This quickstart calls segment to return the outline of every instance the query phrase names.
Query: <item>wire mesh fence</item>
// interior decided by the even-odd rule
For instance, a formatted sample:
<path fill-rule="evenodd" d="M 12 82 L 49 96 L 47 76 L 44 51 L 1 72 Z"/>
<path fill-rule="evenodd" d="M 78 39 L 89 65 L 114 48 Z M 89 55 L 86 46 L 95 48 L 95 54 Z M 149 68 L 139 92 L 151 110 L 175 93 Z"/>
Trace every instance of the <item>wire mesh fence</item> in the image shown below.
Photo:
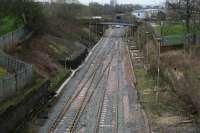
<path fill-rule="evenodd" d="M 24 62 L 12 57 L 1 52 L 0 55 L 0 66 L 6 68 L 9 73 L 9 74 L 0 79 L 0 100 L 3 100 L 9 97 L 10 96 L 14 95 L 14 94 L 22 89 L 27 85 L 31 83 L 32 83 L 34 74 L 33 73 L 33 66 L 25 63 Z"/>
<path fill-rule="evenodd" d="M 11 50 L 12 48 L 16 47 L 16 45 L 20 43 L 20 40 L 21 42 L 26 35 L 27 35 L 28 31 L 26 28 L 22 27 L 14 31 L 10 32 L 9 33 L 4 35 L 0 37 L 0 49 L 7 51 Z"/>

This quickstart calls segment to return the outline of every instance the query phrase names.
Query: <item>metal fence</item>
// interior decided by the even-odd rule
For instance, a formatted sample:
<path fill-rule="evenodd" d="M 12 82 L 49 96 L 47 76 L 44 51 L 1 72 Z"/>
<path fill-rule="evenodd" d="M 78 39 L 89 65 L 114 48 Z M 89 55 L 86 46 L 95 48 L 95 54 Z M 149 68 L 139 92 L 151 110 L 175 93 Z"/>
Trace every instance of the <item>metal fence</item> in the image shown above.
<path fill-rule="evenodd" d="M 6 68 L 9 73 L 8 75 L 0 79 L 0 100 L 2 100 L 8 98 L 8 97 L 13 95 L 17 92 L 24 88 L 26 85 L 30 84 L 33 80 L 33 66 L 25 63 L 24 62 L 10 56 L 5 54 L 6 53 L 0 52 L 0 66 Z"/>
<path fill-rule="evenodd" d="M 11 50 L 12 49 L 24 39 L 28 32 L 28 30 L 23 27 L 20 28 L 14 31 L 8 33 L 0 37 L 0 49 L 7 51 Z"/>

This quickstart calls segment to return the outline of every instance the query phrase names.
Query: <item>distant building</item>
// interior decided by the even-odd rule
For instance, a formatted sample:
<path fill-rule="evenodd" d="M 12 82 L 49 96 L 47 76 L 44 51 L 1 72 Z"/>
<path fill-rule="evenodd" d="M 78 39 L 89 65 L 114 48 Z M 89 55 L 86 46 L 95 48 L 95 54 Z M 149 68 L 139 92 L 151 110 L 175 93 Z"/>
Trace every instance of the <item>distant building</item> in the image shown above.
<path fill-rule="evenodd" d="M 57 3 L 65 3 L 65 0 L 56 0 Z"/>
<path fill-rule="evenodd" d="M 81 3 L 77 0 L 56 0 L 57 3 L 62 3 L 60 4 L 65 3 L 69 4 L 76 3 L 74 4 Z"/>
<path fill-rule="evenodd" d="M 65 3 L 70 4 L 75 3 L 76 4 L 80 3 L 79 0 L 35 0 L 36 2 L 47 3 L 51 3 L 55 2 L 60 4 L 64 4 Z"/>
<path fill-rule="evenodd" d="M 96 20 L 102 20 L 104 18 L 101 16 L 92 16 L 91 19 Z"/>
<path fill-rule="evenodd" d="M 151 19 L 156 16 L 158 16 L 156 15 L 160 12 L 166 12 L 164 10 L 158 9 L 140 9 L 142 10 L 137 10 L 133 11 L 132 15 L 133 15 L 138 19 L 140 20 Z"/>
<path fill-rule="evenodd" d="M 166 0 L 167 3 L 179 3 L 181 1 L 179 0 Z"/>
<path fill-rule="evenodd" d="M 110 5 L 114 7 L 117 5 L 117 0 L 110 0 Z"/>

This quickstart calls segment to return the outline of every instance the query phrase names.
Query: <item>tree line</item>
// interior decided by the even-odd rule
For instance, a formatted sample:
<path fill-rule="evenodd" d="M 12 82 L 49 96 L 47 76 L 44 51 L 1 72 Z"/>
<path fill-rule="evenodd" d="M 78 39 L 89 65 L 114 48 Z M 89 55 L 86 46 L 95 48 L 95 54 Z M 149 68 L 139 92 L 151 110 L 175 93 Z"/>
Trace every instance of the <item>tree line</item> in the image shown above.
<path fill-rule="evenodd" d="M 15 16 L 19 21 L 23 22 L 23 24 L 31 30 L 35 31 L 36 32 L 42 32 L 45 27 L 45 23 L 48 23 L 49 20 L 46 19 L 49 13 L 56 9 L 57 16 L 64 17 L 69 21 L 73 21 L 75 22 L 76 17 L 80 17 L 94 15 L 92 16 L 103 15 L 113 15 L 117 13 L 129 13 L 133 11 L 135 8 L 135 10 L 142 9 L 142 6 L 129 4 L 117 5 L 114 7 L 107 4 L 103 5 L 93 2 L 88 5 L 90 6 L 87 6 L 79 4 L 72 4 L 44 3 L 36 2 L 33 0 L 0 0 L 0 24 L 1 22 L 1 18 L 5 17 L 6 16 Z M 50 8 L 54 6 L 59 8 Z"/>
<path fill-rule="evenodd" d="M 89 2 L 89 7 L 93 16 L 104 15 L 112 15 L 118 13 L 129 13 L 133 11 L 134 10 L 138 10 L 144 8 L 140 5 L 124 4 L 114 6 L 108 5 L 110 4 L 105 4 L 103 5 L 96 2 L 91 2 L 90 4 Z"/>
<path fill-rule="evenodd" d="M 23 22 L 24 25 L 32 30 L 37 31 L 39 31 L 41 29 L 44 22 L 42 11 L 42 8 L 40 4 L 35 2 L 32 0 L 0 0 L 0 19 L 6 16 L 15 16 L 18 20 Z"/>

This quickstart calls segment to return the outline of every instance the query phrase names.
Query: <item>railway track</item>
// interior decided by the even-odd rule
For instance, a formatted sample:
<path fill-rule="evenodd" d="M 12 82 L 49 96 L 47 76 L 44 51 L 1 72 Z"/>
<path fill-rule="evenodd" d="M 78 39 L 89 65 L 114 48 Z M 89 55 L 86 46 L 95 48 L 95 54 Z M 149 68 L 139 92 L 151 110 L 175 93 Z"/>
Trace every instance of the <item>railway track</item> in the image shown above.
<path fill-rule="evenodd" d="M 103 112 L 103 111 L 104 105 L 106 108 L 107 104 L 106 106 L 105 103 L 106 105 L 105 100 L 109 99 L 106 97 L 108 94 L 107 95 L 108 91 L 106 86 L 104 90 L 103 89 L 103 94 L 99 103 L 99 107 L 97 115 L 96 125 L 95 126 L 95 130 L 93 130 L 97 133 L 101 132 L 103 131 L 100 131 L 102 124 L 101 121 L 105 121 L 101 119 L 103 118 L 101 117 L 105 117 L 103 115 L 103 113 L 105 114 L 105 112 Z M 113 133 L 117 133 L 118 131 L 118 93 L 116 93 L 115 98 L 117 99 L 113 99 L 116 101 L 113 102 L 113 106 L 112 108 L 115 115 L 113 115 L 113 118 L 108 117 L 107 119 L 114 119 L 115 123 L 112 127 Z M 118 42 L 116 50 L 116 55 L 119 56 L 120 56 L 119 45 L 120 45 Z M 116 73 L 118 73 L 117 78 L 117 86 L 116 90 L 117 88 L 116 92 L 118 91 L 119 87 L 119 72 Z M 109 79 L 110 69 L 112 68 L 109 68 L 109 69 L 106 79 L 107 77 L 107 81 Z M 119 61 L 118 59 L 117 62 L 118 65 L 116 66 L 119 68 L 118 66 L 120 62 Z"/>
<path fill-rule="evenodd" d="M 123 29 L 114 29 L 110 31 L 114 32 L 113 33 L 102 39 L 98 46 L 97 46 L 91 50 L 90 54 L 83 64 L 83 65 L 75 74 L 66 87 L 63 91 L 54 107 L 50 110 L 49 115 L 50 118 L 48 120 L 40 129 L 40 133 L 46 132 L 51 133 L 119 133 L 127 133 L 135 131 L 138 127 L 143 128 L 143 124 L 144 124 L 142 116 L 138 110 L 135 110 L 136 96 L 132 95 L 135 91 L 130 80 L 130 75 L 129 66 L 127 58 L 126 52 L 123 45 Z"/>
<path fill-rule="evenodd" d="M 94 131 L 97 133 L 99 132 L 99 127 L 101 118 L 101 114 L 103 109 L 103 106 L 105 98 L 107 88 L 105 87 L 103 91 L 103 94 L 99 103 L 100 106 L 99 107 L 97 114 L 97 119 Z M 111 67 L 109 65 L 109 67 L 106 79 L 108 80 Z M 110 64 L 112 61 L 111 59 L 111 61 Z M 112 58 L 113 60 L 113 57 Z"/>
<path fill-rule="evenodd" d="M 116 121 L 114 133 L 118 133 L 118 122 L 119 110 L 118 112 L 119 104 L 119 96 L 120 82 L 120 72 L 119 74 L 120 66 L 119 68 L 120 64 L 120 59 L 121 55 L 119 54 L 121 54 L 120 49 L 121 51 L 120 47 L 120 43 L 119 41 L 117 46 L 119 47 L 117 48 L 118 50 L 117 66 L 117 71 L 118 69 L 117 74 L 117 86 L 116 101 Z"/>
<path fill-rule="evenodd" d="M 77 118 L 78 120 L 81 114 L 83 108 L 84 109 L 88 102 L 85 102 L 87 98 L 87 96 L 91 87 L 97 72 L 100 68 L 102 65 L 101 61 L 102 63 L 105 60 L 106 56 L 103 56 L 104 58 L 97 59 L 100 60 L 100 62 L 97 66 L 92 72 L 89 76 L 89 78 L 85 81 L 81 87 L 75 94 L 76 95 L 71 96 L 68 100 L 64 106 L 64 107 L 56 119 L 56 120 L 51 127 L 50 127 L 48 132 L 51 133 L 55 132 L 55 131 L 58 126 L 61 121 L 62 123 L 63 118 L 68 119 L 69 117 L 68 124 L 71 120 L 72 125 L 67 128 L 67 132 L 73 132 L 74 128 L 75 128 L 77 123 Z M 103 54 L 107 54 L 111 52 L 109 51 L 112 50 L 113 45 L 110 49 L 110 50 L 104 51 Z M 91 68 L 91 67 L 94 62 L 94 60 L 93 61 L 89 66 L 87 73 Z M 69 108 L 75 104 L 79 104 L 74 106 L 74 108 Z M 64 115 L 68 112 L 70 112 L 68 116 L 66 116 Z M 105 73 L 105 71 L 110 63 L 109 62 L 106 68 L 103 73 Z M 87 88 L 86 85 L 88 86 L 88 89 L 86 91 L 85 88 Z M 96 55 L 93 59 L 95 59 L 98 54 L 96 54 Z M 90 99 L 92 95 L 90 95 L 89 98 Z M 100 79 L 101 79 L 103 75 L 102 75 Z M 80 84 L 82 81 L 81 79 Z M 97 83 L 96 86 L 98 85 Z M 77 99 L 79 100 L 76 100 Z"/>
<path fill-rule="evenodd" d="M 88 80 L 85 81 L 85 83 L 83 83 L 83 85 L 80 90 L 77 91 L 74 97 L 73 95 L 71 96 L 70 96 L 68 100 L 64 106 L 64 107 L 58 116 L 53 124 L 49 129 L 48 133 L 50 133 L 54 132 L 55 129 L 63 117 L 64 115 L 67 111 L 69 107 L 77 96 L 79 95 L 82 90 L 84 85 L 88 82 L 90 78 L 94 75 L 95 71 L 93 71 L 90 75 L 88 79 Z M 91 62 L 86 72 L 87 74 L 89 70 L 90 70 L 93 63 L 94 62 Z M 83 81 L 84 77 L 83 79 L 79 81 L 79 84 Z M 95 59 L 98 54 L 97 53 L 95 57 L 92 58 Z M 98 47 L 103 48 L 102 47 L 103 47 L 101 44 L 101 47 L 99 46 Z M 93 59 L 92 61 L 94 61 Z"/>
<path fill-rule="evenodd" d="M 94 93 L 94 92 L 96 89 L 94 88 L 97 88 L 100 82 L 104 76 L 106 72 L 106 71 L 110 69 L 111 61 L 112 63 L 112 57 L 111 60 L 107 65 L 105 69 L 104 69 L 102 74 L 97 82 L 97 83 L 94 87 L 91 93 L 85 103 L 83 103 L 81 108 L 79 109 L 79 113 L 78 111 L 76 116 L 77 117 L 75 117 L 71 127 L 70 128 L 69 133 L 72 133 L 75 129 L 79 119 L 80 119 L 81 113 L 82 113 L 89 102 Z"/>

